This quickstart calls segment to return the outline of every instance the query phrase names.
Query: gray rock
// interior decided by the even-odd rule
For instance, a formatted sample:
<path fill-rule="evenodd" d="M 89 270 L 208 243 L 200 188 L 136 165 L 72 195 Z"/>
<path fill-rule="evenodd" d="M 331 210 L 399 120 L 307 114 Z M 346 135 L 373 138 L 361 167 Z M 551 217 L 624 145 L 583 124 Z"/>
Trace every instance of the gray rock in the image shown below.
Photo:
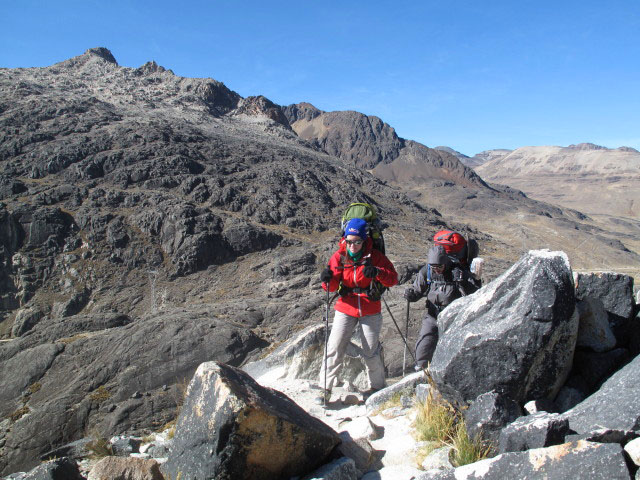
<path fill-rule="evenodd" d="M 359 478 L 355 463 L 351 458 L 341 457 L 319 468 L 313 472 L 301 478 L 301 480 L 356 480 Z"/>
<path fill-rule="evenodd" d="M 411 394 L 414 392 L 417 385 L 427 382 L 427 378 L 423 370 L 407 376 L 394 384 L 382 389 L 368 397 L 365 403 L 367 412 L 370 413 L 376 410 L 386 402 L 390 400 L 397 393 L 407 392 Z"/>
<path fill-rule="evenodd" d="M 146 453 L 147 453 L 153 458 L 167 458 L 169 454 L 170 450 L 170 446 L 166 444 L 161 444 L 159 445 L 153 445 L 147 449 Z"/>
<path fill-rule="evenodd" d="M 186 399 L 178 419 L 169 457 L 162 467 L 164 475 L 176 478 L 180 471 L 185 478 L 215 477 L 240 479 L 267 478 L 275 479 L 306 474 L 325 462 L 329 454 L 340 441 L 337 433 L 319 420 L 309 415 L 282 393 L 262 387 L 243 371 L 220 363 L 209 362 L 200 365 L 189 386 Z"/>
<path fill-rule="evenodd" d="M 493 390 L 499 391 L 520 404 L 535 398 L 553 398 L 562 386 L 570 370 L 578 329 L 573 282 L 568 260 L 564 252 L 530 251 L 501 276 L 474 294 L 457 300 L 443 311 L 438 318 L 440 336 L 430 368 L 434 380 L 442 395 L 452 403 L 462 404 L 472 401 L 480 395 Z"/>
<path fill-rule="evenodd" d="M 376 440 L 382 438 L 385 429 L 372 422 L 368 416 L 356 418 L 346 424 L 343 431 L 347 431 L 351 438 L 356 439 Z"/>
<path fill-rule="evenodd" d="M 568 419 L 571 430 L 577 433 L 588 433 L 603 428 L 622 431 L 637 430 L 640 425 L 640 409 L 638 409 L 638 398 L 640 398 L 640 357 L 637 357 L 627 365 L 612 376 L 602 385 L 598 391 L 570 410 L 562 414 L 562 417 Z"/>
<path fill-rule="evenodd" d="M 140 446 L 142 442 L 140 438 L 136 438 L 128 436 L 117 436 L 110 439 L 110 442 L 114 457 L 115 456 L 119 456 L 124 457 L 128 456 L 133 453 L 140 453 Z"/>
<path fill-rule="evenodd" d="M 65 445 L 56 449 L 49 451 L 40 458 L 44 461 L 53 458 L 59 458 L 66 457 L 74 460 L 78 460 L 90 456 L 91 452 L 87 447 L 93 440 L 90 438 L 84 438 Z"/>
<path fill-rule="evenodd" d="M 640 354 L 640 313 L 630 322 L 630 331 L 629 348 L 631 357 L 634 357 Z"/>
<path fill-rule="evenodd" d="M 588 395 L 580 389 L 570 386 L 564 385 L 558 393 L 554 402 L 558 413 L 562 413 L 567 411 L 574 407 L 584 400 Z"/>
<path fill-rule="evenodd" d="M 46 462 L 27 473 L 21 480 L 83 480 L 83 476 L 80 473 L 77 463 L 69 458 L 64 457 Z"/>
<path fill-rule="evenodd" d="M 577 302 L 577 307 L 580 317 L 577 344 L 578 347 L 587 347 L 597 352 L 605 352 L 614 348 L 616 344 L 616 338 L 609 324 L 608 315 L 601 300 L 596 298 L 588 297 L 583 300 Z"/>
<path fill-rule="evenodd" d="M 511 452 L 436 474 L 429 473 L 417 479 L 442 480 L 454 480 L 462 478 L 468 479 L 499 480 L 515 478 L 541 479 L 588 478 L 603 478 L 621 480 L 628 480 L 630 476 L 620 445 L 612 444 L 602 444 L 582 441 L 555 446 L 535 449 L 524 452 Z"/>
<path fill-rule="evenodd" d="M 423 403 L 427 401 L 431 387 L 431 386 L 425 383 L 420 384 L 416 385 L 415 390 L 416 400 Z"/>
<path fill-rule="evenodd" d="M 388 480 L 411 479 L 417 478 L 417 476 L 422 472 L 418 469 L 409 465 L 389 465 L 391 466 L 386 466 L 377 471 L 369 472 L 362 476 L 360 480 Z"/>
<path fill-rule="evenodd" d="M 320 382 L 319 375 L 323 359 L 325 327 L 322 323 L 304 329 L 285 342 L 264 358 L 258 361 L 246 364 L 241 368 L 259 382 L 267 378 L 300 378 L 309 379 Z M 360 338 L 357 328 L 348 345 L 340 376 L 340 381 L 354 388 L 365 390 L 369 387 L 365 371 L 366 367 L 364 362 L 361 358 Z"/>
<path fill-rule="evenodd" d="M 98 461 L 93 467 L 86 480 L 165 480 L 165 477 L 161 473 L 159 464 L 155 460 L 129 457 L 113 457 L 109 456 Z"/>
<path fill-rule="evenodd" d="M 477 437 L 486 441 L 495 449 L 498 444 L 501 429 L 508 424 L 522 415 L 522 411 L 518 404 L 506 396 L 493 392 L 488 392 L 479 396 L 463 413 L 468 434 L 471 439 Z"/>
<path fill-rule="evenodd" d="M 640 438 L 636 438 L 625 445 L 624 449 L 627 453 L 636 466 L 640 466 Z"/>
<path fill-rule="evenodd" d="M 450 461 L 450 458 L 453 447 L 449 446 L 447 446 L 436 449 L 427 456 L 422 463 L 422 468 L 425 470 L 437 469 L 438 470 L 449 470 L 454 468 Z"/>
<path fill-rule="evenodd" d="M 564 440 L 569 431 L 569 422 L 565 419 L 561 418 L 559 414 L 553 413 L 540 412 L 540 413 L 522 417 L 511 423 L 501 430 L 499 434 L 498 453 L 523 451 L 536 448 L 547 447 L 564 443 Z"/>
<path fill-rule="evenodd" d="M 633 278 L 619 273 L 604 272 L 600 273 L 578 274 L 576 285 L 576 296 L 578 300 L 584 300 L 588 298 L 600 300 L 609 317 L 609 322 L 617 341 L 617 346 L 627 346 L 629 339 L 629 324 L 635 313 L 635 304 L 633 296 Z"/>
<path fill-rule="evenodd" d="M 245 365 L 241 368 L 259 382 L 263 376 L 282 378 L 298 378 L 317 379 L 320 369 L 323 356 L 325 328 L 323 323 L 306 328 L 278 347 L 263 359 Z"/>
<path fill-rule="evenodd" d="M 377 452 L 372 446 L 368 439 L 364 438 L 352 438 L 348 432 L 343 432 L 339 434 L 341 441 L 340 445 L 338 445 L 337 450 L 342 456 L 350 458 L 355 462 L 356 468 L 359 472 L 365 473 L 371 470 L 376 470 L 382 467 L 380 460 L 380 456 L 385 452 Z"/>
<path fill-rule="evenodd" d="M 23 335 L 34 327 L 45 315 L 43 311 L 37 308 L 31 307 L 31 308 L 19 310 L 16 316 L 11 331 L 12 337 L 18 337 Z"/>
<path fill-rule="evenodd" d="M 87 304 L 89 302 L 91 293 L 87 288 L 73 294 L 69 299 L 63 302 L 53 304 L 52 315 L 59 318 L 68 317 L 79 314 Z"/>
<path fill-rule="evenodd" d="M 579 375 L 586 382 L 590 392 L 593 392 L 599 385 L 616 371 L 628 360 L 629 356 L 628 350 L 624 348 L 618 348 L 602 353 L 586 351 L 576 351 L 574 357 L 573 372 Z"/>
<path fill-rule="evenodd" d="M 588 433 L 567 435 L 565 441 L 570 442 L 568 441 L 575 442 L 581 440 L 600 443 L 615 443 L 624 446 L 630 441 L 640 436 L 640 432 L 633 430 L 619 430 L 602 428 L 594 430 Z"/>
<path fill-rule="evenodd" d="M 529 415 L 541 412 L 556 413 L 557 408 L 554 402 L 547 399 L 538 399 L 527 402 L 522 409 Z"/>

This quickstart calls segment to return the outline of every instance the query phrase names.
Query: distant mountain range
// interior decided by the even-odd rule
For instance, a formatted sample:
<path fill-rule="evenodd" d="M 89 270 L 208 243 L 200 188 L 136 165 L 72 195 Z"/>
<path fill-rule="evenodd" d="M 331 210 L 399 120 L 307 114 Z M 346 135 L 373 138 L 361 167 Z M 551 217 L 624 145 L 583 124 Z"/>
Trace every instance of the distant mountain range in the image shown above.
<path fill-rule="evenodd" d="M 508 185 L 523 191 L 533 198 L 576 209 L 589 214 L 602 214 L 635 218 L 640 218 L 640 152 L 632 148 L 626 147 L 611 149 L 588 143 L 582 143 L 566 147 L 550 146 L 523 147 L 512 151 L 504 150 L 494 150 L 477 155 L 470 160 L 467 165 L 477 164 L 473 167 L 486 181 Z M 481 161 L 473 162 L 479 156 Z"/>

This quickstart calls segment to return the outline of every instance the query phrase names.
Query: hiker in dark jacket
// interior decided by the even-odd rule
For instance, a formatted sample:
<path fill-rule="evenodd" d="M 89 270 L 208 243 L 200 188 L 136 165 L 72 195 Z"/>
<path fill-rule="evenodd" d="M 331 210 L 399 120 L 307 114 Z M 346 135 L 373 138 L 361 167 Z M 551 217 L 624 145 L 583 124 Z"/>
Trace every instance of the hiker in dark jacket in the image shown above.
<path fill-rule="evenodd" d="M 416 344 L 416 371 L 426 368 L 433 355 L 438 339 L 437 317 L 442 310 L 456 299 L 474 292 L 480 287 L 480 281 L 475 279 L 467 267 L 458 262 L 454 262 L 447 254 L 443 246 L 437 245 L 430 249 L 427 256 L 427 264 L 418 272 L 412 287 L 405 288 L 404 297 L 410 302 L 414 302 L 426 295 L 426 305 L 427 311 L 422 321 L 422 325 Z"/>
<path fill-rule="evenodd" d="M 367 224 L 363 219 L 353 218 L 346 224 L 344 236 L 340 241 L 338 250 L 330 258 L 328 266 L 321 275 L 323 289 L 333 292 L 337 290 L 340 296 L 335 305 L 335 315 L 328 341 L 326 362 L 327 368 L 327 389 L 323 394 L 327 401 L 340 372 L 347 345 L 356 326 L 360 323 L 363 354 L 371 390 L 379 390 L 385 386 L 384 367 L 380 353 L 379 335 L 382 327 L 381 300 L 370 293 L 369 288 L 374 280 L 386 287 L 391 287 L 397 283 L 398 278 L 395 268 L 385 255 L 373 247 L 372 239 L 367 236 Z M 320 377 L 322 386 L 324 378 L 324 361 Z M 322 403 L 323 399 L 321 396 L 316 402 Z"/>

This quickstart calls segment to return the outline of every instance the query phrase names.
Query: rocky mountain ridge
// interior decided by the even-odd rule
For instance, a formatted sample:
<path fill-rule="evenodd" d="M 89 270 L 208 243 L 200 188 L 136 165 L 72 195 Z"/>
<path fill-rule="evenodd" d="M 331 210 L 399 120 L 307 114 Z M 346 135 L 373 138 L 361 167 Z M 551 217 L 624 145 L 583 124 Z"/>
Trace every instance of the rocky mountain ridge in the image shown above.
<path fill-rule="evenodd" d="M 285 112 L 292 127 L 299 137 L 315 143 L 326 152 L 339 158 L 351 165 L 369 170 L 382 179 L 403 182 L 409 175 L 417 181 L 432 179 L 439 179 L 465 185 L 484 185 L 483 181 L 470 169 L 461 164 L 454 155 L 444 151 L 432 149 L 416 142 L 398 137 L 394 129 L 377 117 L 365 115 L 356 111 L 333 112 L 324 112 L 307 103 L 285 106 Z"/>
<path fill-rule="evenodd" d="M 119 67 L 107 49 L 91 49 L 82 55 L 45 68 L 0 69 L 0 261 L 1 369 L 12 374 L 2 378 L 0 475 L 29 466 L 44 451 L 95 430 L 112 433 L 159 427 L 174 415 L 181 381 L 189 377 L 200 363 L 214 358 L 238 366 L 263 348 L 322 318 L 317 276 L 336 244 L 342 210 L 353 201 L 370 201 L 391 226 L 386 233 L 390 246 L 398 233 L 411 228 L 417 240 L 433 234 L 445 224 L 435 209 L 420 205 L 368 173 L 350 167 L 294 134 L 278 106 L 259 96 L 244 99 L 216 80 L 182 78 L 150 61 L 139 68 Z M 392 256 L 404 279 L 419 267 L 400 241 Z M 389 339 L 387 361 L 398 369 L 397 341 L 386 329 L 382 336 Z"/>

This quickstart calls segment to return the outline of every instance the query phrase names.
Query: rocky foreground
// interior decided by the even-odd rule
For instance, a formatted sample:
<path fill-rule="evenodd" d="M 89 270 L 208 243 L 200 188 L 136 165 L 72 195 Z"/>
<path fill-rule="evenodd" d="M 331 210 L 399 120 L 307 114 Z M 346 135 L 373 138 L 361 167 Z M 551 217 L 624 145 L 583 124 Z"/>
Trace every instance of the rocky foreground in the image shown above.
<path fill-rule="evenodd" d="M 71 458 L 57 459 L 27 474 L 14 474 L 9 478 L 83 478 L 83 470 L 89 479 L 126 478 L 163 479 L 187 478 L 280 479 L 415 479 L 594 478 L 639 479 L 640 451 L 640 319 L 627 276 L 616 275 L 573 274 L 564 253 L 532 250 L 501 276 L 472 295 L 455 301 L 439 318 L 441 337 L 429 372 L 411 374 L 364 400 L 359 391 L 366 388 L 357 342 L 351 346 L 342 377 L 343 382 L 325 408 L 310 401 L 318 391 L 317 377 L 322 357 L 324 328 L 321 324 L 299 333 L 263 359 L 246 365 L 242 370 L 215 361 L 201 364 L 188 387 L 173 438 L 115 439 L 113 447 L 129 459 L 110 457 L 78 467 Z M 462 409 L 469 434 L 482 436 L 490 450 L 490 458 L 455 468 L 450 461 L 451 447 L 439 448 L 418 463 L 419 442 L 412 436 L 416 401 L 424 401 L 429 392 Z M 72 444 L 62 451 L 77 453 Z"/>

